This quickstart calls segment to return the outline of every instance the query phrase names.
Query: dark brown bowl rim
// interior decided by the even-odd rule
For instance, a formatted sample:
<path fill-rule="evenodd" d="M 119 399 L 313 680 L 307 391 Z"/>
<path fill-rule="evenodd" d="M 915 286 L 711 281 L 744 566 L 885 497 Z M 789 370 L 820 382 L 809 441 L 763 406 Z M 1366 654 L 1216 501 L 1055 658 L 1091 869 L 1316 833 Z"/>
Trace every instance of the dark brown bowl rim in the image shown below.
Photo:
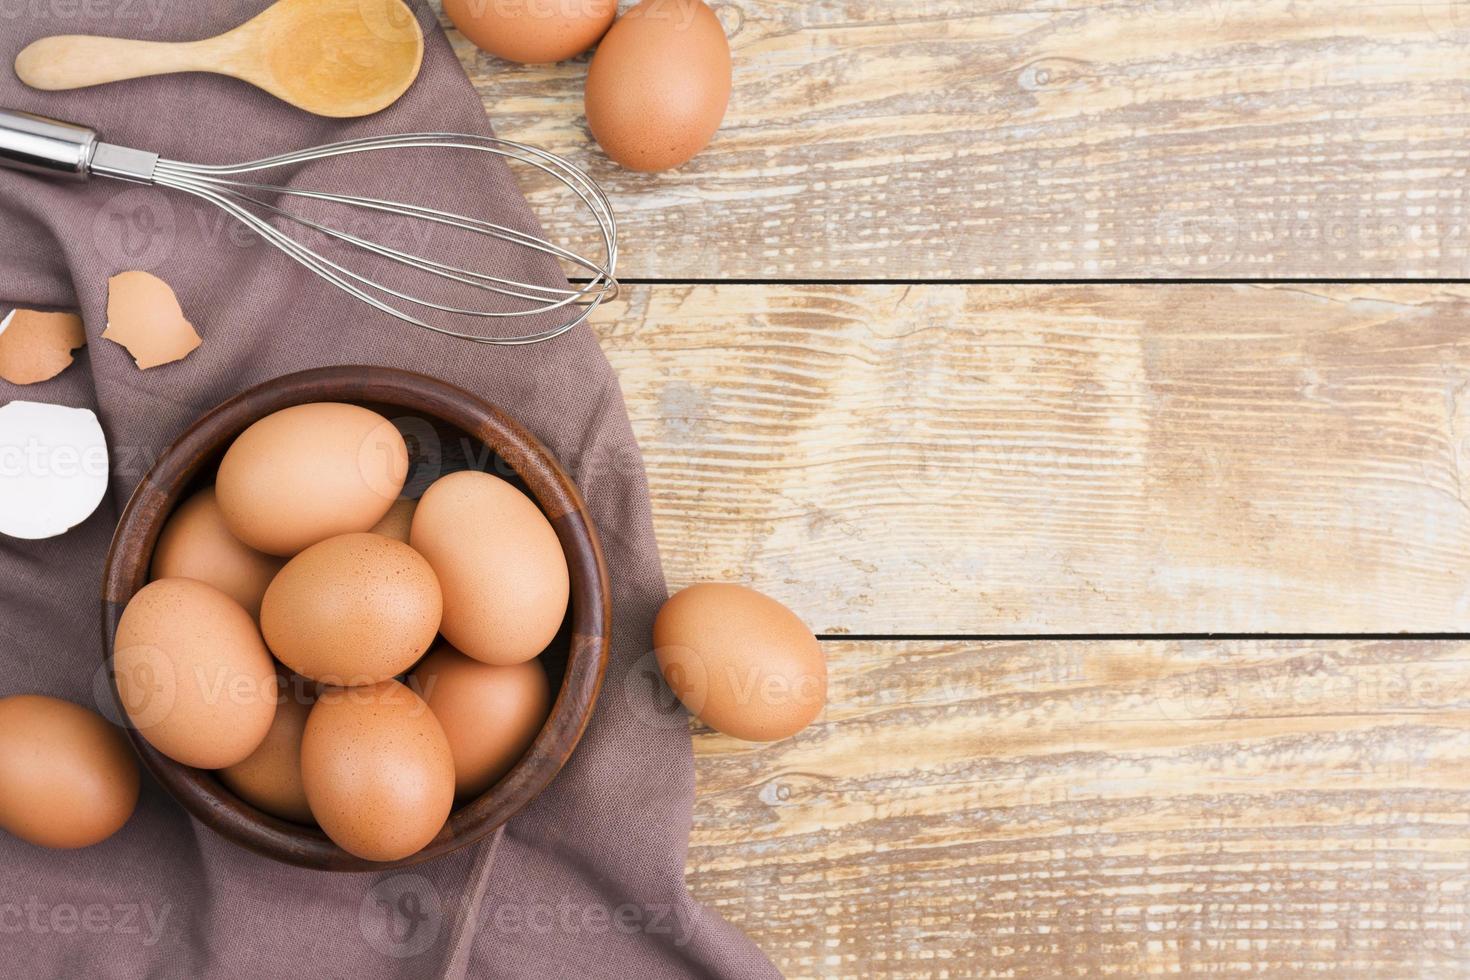
<path fill-rule="evenodd" d="M 455 809 L 440 834 L 417 854 L 394 862 L 372 862 L 346 853 L 315 828 L 298 825 L 261 812 L 233 795 L 210 772 L 182 765 L 159 753 L 130 725 L 127 734 L 148 770 L 193 816 L 232 842 L 286 864 L 332 871 L 384 871 L 429 861 L 486 838 L 532 801 L 562 769 L 588 725 L 606 671 L 610 649 L 611 593 L 600 543 L 584 503 L 573 482 L 543 444 L 496 406 L 446 382 L 405 370 L 372 366 L 339 366 L 302 371 L 259 384 L 223 402 L 189 427 L 159 456 L 125 505 L 105 562 L 102 590 L 103 657 L 109 664 L 119 618 L 127 602 L 147 581 L 152 552 L 164 520 L 206 463 L 247 426 L 267 414 L 293 405 L 319 401 L 367 402 L 424 413 L 456 426 L 491 449 L 521 477 L 555 529 L 567 557 L 571 581 L 572 629 L 565 674 L 546 725 L 521 761 L 487 793 Z M 111 670 L 108 679 L 119 718 L 126 718 Z"/>

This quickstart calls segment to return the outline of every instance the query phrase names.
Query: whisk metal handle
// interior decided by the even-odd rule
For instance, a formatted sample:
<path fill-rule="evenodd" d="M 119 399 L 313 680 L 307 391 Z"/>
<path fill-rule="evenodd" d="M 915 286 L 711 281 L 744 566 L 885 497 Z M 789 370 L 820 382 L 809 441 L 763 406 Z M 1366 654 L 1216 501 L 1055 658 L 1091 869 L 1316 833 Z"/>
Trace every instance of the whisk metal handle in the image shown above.
<path fill-rule="evenodd" d="M 151 184 L 158 158 L 156 154 L 102 142 L 94 129 L 17 110 L 0 109 L 0 166 L 20 171 L 81 181 L 87 180 L 93 173 L 139 183 Z"/>
<path fill-rule="evenodd" d="M 99 140 L 97 132 L 89 128 L 19 111 L 0 109 L 0 160 L 6 167 L 27 172 L 85 180 L 90 174 L 92 158 Z"/>

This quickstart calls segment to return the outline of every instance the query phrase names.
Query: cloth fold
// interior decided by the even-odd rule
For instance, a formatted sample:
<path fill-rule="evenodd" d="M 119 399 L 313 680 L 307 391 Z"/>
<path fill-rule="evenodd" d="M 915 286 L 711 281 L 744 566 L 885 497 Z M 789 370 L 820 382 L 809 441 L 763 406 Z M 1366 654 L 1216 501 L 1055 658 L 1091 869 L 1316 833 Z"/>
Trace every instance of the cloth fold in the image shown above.
<path fill-rule="evenodd" d="M 303 368 L 356 362 L 393 365 L 443 378 L 505 408 L 547 444 L 578 481 L 604 540 L 614 591 L 613 663 L 588 733 L 562 774 L 537 801 L 490 840 L 404 872 L 346 876 L 292 869 L 236 847 L 195 823 L 147 778 L 137 812 L 119 835 L 81 852 L 49 852 L 0 833 L 0 915 L 5 975 L 33 978 L 280 977 L 733 978 L 779 976 L 747 938 L 688 898 L 683 879 L 693 791 L 693 759 L 683 716 L 663 712 L 647 679 L 652 618 L 665 595 L 641 461 L 611 368 L 585 325 L 547 345 L 498 350 L 440 338 L 371 310 L 312 276 L 207 205 L 165 190 L 97 180 L 85 186 L 0 170 L 0 305 L 80 309 L 89 341 L 74 365 L 52 381 L 21 388 L 0 381 L 0 403 L 23 398 L 94 409 L 112 446 L 112 496 L 87 522 L 60 538 L 38 542 L 0 541 L 0 637 L 7 662 L 0 694 L 43 693 L 95 707 L 107 705 L 97 610 L 101 565 L 119 509 L 158 451 L 201 413 L 244 387 Z M 415 6 L 428 39 L 423 75 L 403 100 L 374 117 L 344 121 L 311 117 L 239 82 L 200 74 L 147 79 L 73 92 L 31 92 L 0 68 L 0 105 L 94 126 L 110 141 L 200 163 L 241 161 L 351 137 L 415 131 L 490 132 L 483 110 L 429 8 Z M 417 202 L 536 228 L 511 172 L 490 155 L 325 165 L 309 174 L 316 185 L 341 179 L 345 191 L 401 195 Z M 41 36 L 78 32 L 181 41 L 213 35 L 259 12 L 264 1 L 162 6 L 140 3 L 33 4 L 0 20 L 0 63 Z M 141 373 L 121 346 L 103 340 L 108 276 L 143 268 L 169 281 L 205 342 L 184 361 Z M 553 285 L 565 280 L 553 262 L 526 253 L 489 248 L 473 259 L 500 274 Z"/>

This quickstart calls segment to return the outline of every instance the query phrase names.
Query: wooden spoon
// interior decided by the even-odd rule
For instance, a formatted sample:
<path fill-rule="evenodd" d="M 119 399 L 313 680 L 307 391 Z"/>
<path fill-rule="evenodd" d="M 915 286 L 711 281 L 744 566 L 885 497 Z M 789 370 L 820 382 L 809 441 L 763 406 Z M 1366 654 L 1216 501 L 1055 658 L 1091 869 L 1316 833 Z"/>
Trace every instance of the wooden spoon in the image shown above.
<path fill-rule="evenodd" d="M 75 35 L 49 37 L 31 44 L 16 57 L 15 71 L 24 83 L 45 90 L 70 89 L 140 77 L 194 71 L 218 73 L 240 79 L 306 111 L 329 117 L 361 116 L 376 112 L 396 102 L 419 74 L 425 39 L 412 11 L 400 0 L 280 0 L 236 29 L 207 40 L 171 43 Z"/>

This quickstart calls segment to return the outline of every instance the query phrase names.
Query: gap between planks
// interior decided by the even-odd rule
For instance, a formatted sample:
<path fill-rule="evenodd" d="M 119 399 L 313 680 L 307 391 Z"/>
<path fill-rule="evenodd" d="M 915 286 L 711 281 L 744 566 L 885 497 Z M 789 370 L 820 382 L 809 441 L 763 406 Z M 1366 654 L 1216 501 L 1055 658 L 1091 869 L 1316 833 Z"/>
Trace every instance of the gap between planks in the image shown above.
<path fill-rule="evenodd" d="M 814 634 L 819 642 L 863 641 L 868 642 L 1002 642 L 1022 641 L 1043 642 L 1107 642 L 1118 641 L 1167 642 L 1281 640 L 1321 641 L 1356 640 L 1470 641 L 1470 633 L 1444 632 L 1419 633 L 1397 632 L 1294 633 L 1290 632 L 1207 632 L 1203 633 L 1101 633 L 1045 634 Z"/>

